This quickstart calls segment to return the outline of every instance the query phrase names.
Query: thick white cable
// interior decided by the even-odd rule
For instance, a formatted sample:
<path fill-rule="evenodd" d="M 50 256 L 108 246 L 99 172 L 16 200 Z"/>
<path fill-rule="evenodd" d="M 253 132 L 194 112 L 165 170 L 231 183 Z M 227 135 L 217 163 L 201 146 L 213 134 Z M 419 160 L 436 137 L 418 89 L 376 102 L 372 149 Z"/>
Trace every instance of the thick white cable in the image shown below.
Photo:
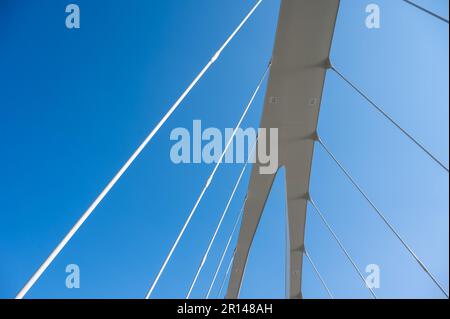
<path fill-rule="evenodd" d="M 197 270 L 196 274 L 185 299 L 189 299 L 193 289 L 201 272 L 208 257 L 213 244 L 221 226 L 226 215 L 237 190 L 240 184 L 242 178 L 246 170 L 249 161 L 252 157 L 254 153 L 256 142 L 255 142 L 250 153 L 246 162 L 242 169 L 237 181 L 236 182 L 233 190 L 225 208 L 223 212 L 219 222 L 211 239 Z"/>
<path fill-rule="evenodd" d="M 215 272 L 207 294 L 206 299 L 209 299 L 210 294 L 217 278 L 218 274 L 220 270 L 225 257 L 233 237 L 244 211 L 245 201 L 238 216 L 235 223 L 232 231 L 229 237 L 228 241 L 224 250 L 217 268 Z"/>
<path fill-rule="evenodd" d="M 262 85 L 265 78 L 270 68 L 271 64 L 270 63 L 260 81 L 241 117 L 238 123 L 234 129 L 232 134 L 228 141 L 226 146 L 222 153 L 213 170 L 201 192 L 197 200 L 174 243 L 167 256 L 154 281 L 146 295 L 144 299 L 149 299 L 160 278 L 180 241 L 185 231 L 197 209 L 206 191 L 210 185 L 218 169 L 221 164 L 224 157 L 235 136 L 238 129 L 241 125 L 246 115 Z"/>
<path fill-rule="evenodd" d="M 15 298 L 18 299 L 22 299 L 33 286 L 74 235 L 113 187 L 150 141 L 181 103 L 207 71 L 217 60 L 222 52 L 244 25 L 261 3 L 263 0 L 259 0 L 250 12 L 239 25 L 202 70 L 174 104 L 150 133 L 144 141 L 132 155 L 100 194 L 84 213 L 81 217 L 52 252 L 28 281 Z"/>

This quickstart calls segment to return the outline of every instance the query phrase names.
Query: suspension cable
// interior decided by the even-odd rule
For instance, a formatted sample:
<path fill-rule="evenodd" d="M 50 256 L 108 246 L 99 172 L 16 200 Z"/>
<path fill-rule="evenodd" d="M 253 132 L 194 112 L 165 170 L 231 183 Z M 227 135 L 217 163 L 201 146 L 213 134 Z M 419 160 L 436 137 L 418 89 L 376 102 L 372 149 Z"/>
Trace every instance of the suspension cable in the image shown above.
<path fill-rule="evenodd" d="M 232 239 L 236 230 L 244 211 L 245 201 L 244 199 L 244 203 L 237 217 L 232 231 L 229 237 L 225 248 L 221 256 L 221 258 L 217 268 L 214 274 L 213 279 L 208 290 L 207 294 L 206 299 L 209 299 L 210 294 L 215 283 L 217 277 L 220 270 L 225 257 Z"/>
<path fill-rule="evenodd" d="M 426 13 L 448 24 L 449 22 L 449 20 L 427 9 L 409 0 L 404 0 L 402 1 Z"/>
<path fill-rule="evenodd" d="M 232 134 L 228 141 L 226 146 L 222 153 L 213 170 L 211 174 L 207 180 L 195 204 L 190 213 L 173 245 L 169 252 L 160 269 L 154 281 L 146 295 L 144 299 L 149 299 L 160 278 L 173 254 L 179 243 L 185 231 L 196 211 L 206 191 L 210 185 L 217 171 L 235 136 L 237 131 L 247 114 L 254 100 L 262 85 L 264 80 L 270 69 L 271 63 L 269 64 L 258 84 L 258 85 L 244 111 L 238 123 L 234 129 Z"/>
<path fill-rule="evenodd" d="M 319 136 L 318 142 L 351 182 L 353 185 L 366 200 L 369 204 L 382 220 L 384 223 L 392 232 L 406 249 L 430 278 L 436 285 L 444 294 L 448 299 L 448 294 L 426 266 L 412 249 L 400 235 L 397 231 L 380 210 L 368 196 L 366 193 L 359 185 L 356 181 L 337 159 L 336 157 L 329 149 L 325 144 Z"/>
<path fill-rule="evenodd" d="M 230 206 L 232 201 L 239 186 L 242 178 L 246 170 L 248 163 L 253 156 L 256 144 L 256 140 L 252 147 L 252 149 L 245 164 L 242 169 L 240 174 L 236 182 L 233 190 L 228 201 L 213 235 L 199 265 L 195 276 L 191 285 L 188 293 L 185 299 L 189 299 L 193 289 L 196 283 L 201 271 L 203 268 L 209 255 L 211 249 L 217 235 L 221 226 Z"/>
<path fill-rule="evenodd" d="M 304 249 L 304 253 L 314 270 L 317 276 L 321 282 L 323 286 L 326 290 L 328 294 L 331 299 L 334 299 L 334 297 L 324 280 L 317 268 L 311 257 L 305 247 Z"/>
<path fill-rule="evenodd" d="M 338 244 L 352 265 L 364 283 L 364 287 L 368 288 L 374 299 L 377 299 L 376 295 L 371 287 L 367 286 L 366 281 L 364 277 L 356 264 L 334 231 L 329 224 L 312 198 L 310 196 L 309 200 L 313 207 L 316 212 Z"/>
<path fill-rule="evenodd" d="M 371 99 L 364 93 L 354 84 L 339 71 L 333 66 L 330 68 L 341 78 L 349 85 L 361 96 L 381 114 L 390 122 L 396 127 L 409 139 L 415 144 L 424 152 L 434 161 L 446 171 L 449 172 L 449 168 L 448 168 L 421 143 L 416 139 L 401 126 L 389 115 Z"/>
<path fill-rule="evenodd" d="M 32 287 L 75 234 L 88 218 L 104 198 L 127 170 L 168 119 L 179 106 L 190 92 L 196 85 L 207 71 L 218 59 L 220 55 L 253 14 L 263 0 L 259 0 L 249 13 L 214 55 L 193 81 L 163 117 L 133 154 L 116 174 L 103 190 L 61 241 L 42 264 L 40 266 L 16 296 L 15 299 L 22 299 Z"/>
<path fill-rule="evenodd" d="M 227 270 L 221 284 L 220 289 L 218 293 L 218 297 L 219 299 L 226 280 L 227 278 L 234 260 L 235 254 L 235 250 L 231 259 L 227 268 Z"/>

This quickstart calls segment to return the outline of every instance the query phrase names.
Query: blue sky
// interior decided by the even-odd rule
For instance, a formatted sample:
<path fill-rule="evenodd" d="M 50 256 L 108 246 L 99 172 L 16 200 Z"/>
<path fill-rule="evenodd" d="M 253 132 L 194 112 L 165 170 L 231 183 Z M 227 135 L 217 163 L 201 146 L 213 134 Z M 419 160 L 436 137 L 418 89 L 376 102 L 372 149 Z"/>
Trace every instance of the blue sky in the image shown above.
<path fill-rule="evenodd" d="M 12 298 L 84 211 L 254 4 L 250 1 L 228 0 L 166 1 L 76 1 L 81 9 L 81 30 L 65 29 L 65 1 L 3 0 L 0 5 L 0 163 L 3 169 L 0 180 L 0 298 Z M 211 171 L 213 165 L 174 165 L 170 159 L 170 131 L 177 127 L 191 128 L 193 119 L 201 119 L 203 127 L 234 127 L 267 65 L 271 55 L 280 1 L 265 0 L 248 24 L 124 176 L 29 293 L 29 298 L 142 298 L 152 282 Z M 381 30 L 368 30 L 364 25 L 366 5 L 375 1 L 342 0 L 332 51 L 334 64 L 449 166 L 448 26 L 397 0 L 376 0 L 381 9 Z M 327 76 L 319 126 L 321 137 L 359 182 L 448 291 L 449 283 L 448 176 L 331 71 Z M 360 267 L 375 263 L 381 267 L 381 288 L 375 292 L 381 297 L 443 297 L 436 288 L 318 145 L 316 148 L 310 192 Z M 223 164 L 156 289 L 153 297 L 184 297 L 243 165 Z M 250 256 L 240 297 L 284 297 L 285 230 L 284 181 L 281 171 L 268 202 Z M 336 297 L 366 298 L 371 297 L 312 209 L 308 212 L 306 246 Z M 192 296 L 204 297 L 245 195 L 248 179 L 246 174 Z M 305 298 L 326 298 L 326 292 L 305 260 L 303 290 Z M 65 288 L 65 266 L 74 263 L 81 267 L 81 289 Z M 261 115 L 264 92 L 260 92 L 243 127 L 257 127 Z M 415 0 L 428 8 L 448 17 L 448 0 Z M 226 274 L 223 266 L 218 282 Z M 218 283 L 211 296 L 218 294 Z M 228 265 L 231 249 L 224 262 Z"/>

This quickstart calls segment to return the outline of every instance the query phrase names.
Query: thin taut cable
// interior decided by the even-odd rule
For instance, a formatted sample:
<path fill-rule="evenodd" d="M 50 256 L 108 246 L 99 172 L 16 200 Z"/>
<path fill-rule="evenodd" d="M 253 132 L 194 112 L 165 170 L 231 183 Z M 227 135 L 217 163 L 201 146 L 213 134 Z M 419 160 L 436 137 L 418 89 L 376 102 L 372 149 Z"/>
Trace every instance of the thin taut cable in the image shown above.
<path fill-rule="evenodd" d="M 321 282 L 323 286 L 326 290 L 328 294 L 331 299 L 334 299 L 334 297 L 324 280 L 317 268 L 311 257 L 305 247 L 304 249 L 304 253 L 314 270 L 317 276 Z"/>
<path fill-rule="evenodd" d="M 449 296 L 445 290 L 422 261 L 420 259 L 412 249 L 405 241 L 398 232 L 393 226 L 387 219 L 381 211 L 368 196 L 365 191 L 361 188 L 357 182 L 338 160 L 332 152 L 328 148 L 319 136 L 318 142 L 342 171 L 347 177 L 354 186 L 366 200 L 373 209 L 406 249 L 430 278 L 443 293 L 448 299 Z"/>
<path fill-rule="evenodd" d="M 318 215 L 325 225 L 346 256 L 356 271 L 363 282 L 365 287 L 369 289 L 370 292 L 375 299 L 377 299 L 376 295 L 371 287 L 367 286 L 366 280 L 362 274 L 358 267 L 336 234 L 321 212 L 320 210 L 312 198 L 310 196 L 309 201 L 311 203 Z"/>
<path fill-rule="evenodd" d="M 349 85 L 360 95 L 371 105 L 381 114 L 396 127 L 409 139 L 421 149 L 434 161 L 446 171 L 449 173 L 449 169 L 421 143 L 416 139 L 401 126 L 389 115 L 371 99 L 364 93 L 354 84 L 348 79 L 339 71 L 333 66 L 330 68 L 341 78 Z"/>
<path fill-rule="evenodd" d="M 196 211 L 206 191 L 210 185 L 217 171 L 235 136 L 237 131 L 247 114 L 252 104 L 262 85 L 264 80 L 270 69 L 271 64 L 269 64 L 251 98 L 232 134 L 228 141 L 226 146 L 222 153 L 206 183 L 201 192 L 196 202 L 182 228 L 172 247 L 169 252 L 160 269 L 154 281 L 146 295 L 144 299 L 149 299 L 167 265 L 179 243 L 185 231 Z"/>
<path fill-rule="evenodd" d="M 218 297 L 219 299 L 226 280 L 227 278 L 234 260 L 235 254 L 235 252 L 234 251 L 232 258 L 231 258 L 228 266 L 227 269 L 226 273 L 222 281 L 218 294 Z"/>
<path fill-rule="evenodd" d="M 229 37 L 183 93 L 179 98 L 172 106 L 137 149 L 94 201 L 51 253 L 32 276 L 16 296 L 15 299 L 22 299 L 32 287 L 62 250 L 104 198 L 127 170 L 172 114 L 179 106 L 190 92 L 200 80 L 207 71 L 218 59 L 222 52 L 241 29 L 257 8 L 261 4 L 262 0 L 259 0 L 249 13 Z"/>
<path fill-rule="evenodd" d="M 449 20 L 421 6 L 409 0 L 402 0 L 406 3 L 428 14 L 448 24 L 449 22 Z"/>
<path fill-rule="evenodd" d="M 214 274 L 213 279 L 208 290 L 206 297 L 206 299 L 209 299 L 210 294 L 217 278 L 218 274 L 220 270 L 225 257 L 231 242 L 238 225 L 241 218 L 243 214 L 245 205 L 245 200 L 244 203 L 237 217 L 232 231 L 229 237 L 225 248 L 223 252 L 219 263 Z"/>
<path fill-rule="evenodd" d="M 191 284 L 190 288 L 186 297 L 186 299 L 189 299 L 200 274 L 205 264 L 208 257 L 213 244 L 223 222 L 224 218 L 225 218 L 230 206 L 233 199 L 248 165 L 249 162 L 252 158 L 255 150 L 256 142 L 255 142 L 245 164 L 241 170 L 240 174 L 236 182 L 232 192 L 224 210 L 222 214 L 219 222 L 212 237 L 199 265 L 195 276 Z"/>

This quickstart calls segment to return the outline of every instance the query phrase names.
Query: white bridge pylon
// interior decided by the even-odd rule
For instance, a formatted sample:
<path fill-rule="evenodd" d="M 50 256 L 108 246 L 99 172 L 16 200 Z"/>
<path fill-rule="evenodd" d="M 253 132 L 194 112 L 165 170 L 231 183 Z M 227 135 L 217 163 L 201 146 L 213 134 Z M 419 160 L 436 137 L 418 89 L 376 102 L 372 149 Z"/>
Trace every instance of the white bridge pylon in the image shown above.
<path fill-rule="evenodd" d="M 330 67 L 329 56 L 340 0 L 282 0 L 270 75 L 266 94 L 263 114 L 260 126 L 270 133 L 270 128 L 278 128 L 279 140 L 279 167 L 285 167 L 287 200 L 288 240 L 286 282 L 286 293 L 288 298 L 302 298 L 301 285 L 306 213 L 309 194 L 310 174 L 319 113 L 326 71 Z M 249 251 L 276 174 L 261 174 L 260 165 L 257 161 L 253 167 L 241 226 L 226 297 L 232 299 L 238 298 Z"/>

